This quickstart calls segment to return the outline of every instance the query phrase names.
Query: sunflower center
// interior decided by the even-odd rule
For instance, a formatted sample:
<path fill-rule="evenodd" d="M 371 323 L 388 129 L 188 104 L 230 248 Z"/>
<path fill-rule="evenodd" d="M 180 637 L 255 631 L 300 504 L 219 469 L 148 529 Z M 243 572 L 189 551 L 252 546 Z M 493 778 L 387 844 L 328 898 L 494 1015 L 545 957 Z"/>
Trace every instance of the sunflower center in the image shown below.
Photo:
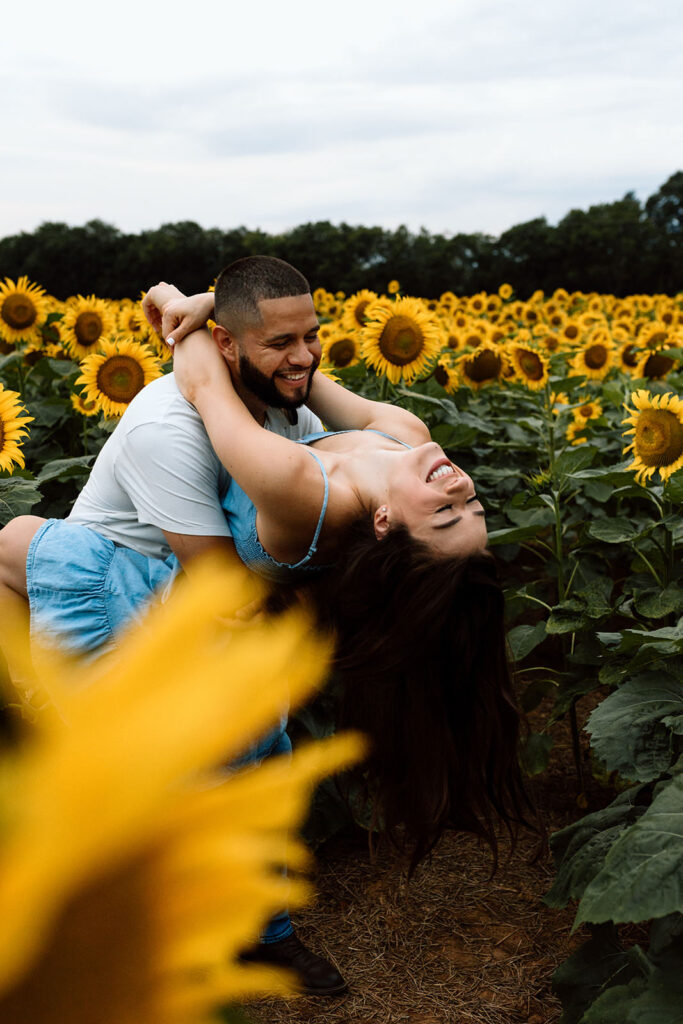
<path fill-rule="evenodd" d="M 571 324 L 566 327 L 564 332 L 566 337 L 571 340 L 575 339 L 579 335 L 579 330 L 577 326 L 573 324 Z"/>
<path fill-rule="evenodd" d="M 113 402 L 124 403 L 128 404 L 144 385 L 144 371 L 138 362 L 130 356 L 120 355 L 113 355 L 102 364 L 97 373 L 97 383 L 99 390 Z"/>
<path fill-rule="evenodd" d="M 593 415 L 593 408 L 592 404 L 584 404 L 578 410 L 581 416 L 585 418 L 591 418 Z"/>
<path fill-rule="evenodd" d="M 80 314 L 75 322 L 74 331 L 80 345 L 87 347 L 96 343 L 102 334 L 103 326 L 100 316 L 96 312 L 88 311 Z"/>
<path fill-rule="evenodd" d="M 332 343 L 328 351 L 328 358 L 333 365 L 340 368 L 346 367 L 353 359 L 355 355 L 355 344 L 349 339 L 341 339 Z"/>
<path fill-rule="evenodd" d="M 630 367 L 635 367 L 638 360 L 638 356 L 635 344 L 628 344 L 624 349 L 622 353 L 622 362 Z"/>
<path fill-rule="evenodd" d="M 441 386 L 445 387 L 449 382 L 449 376 L 447 371 L 442 365 L 437 365 L 434 374 L 435 379 Z"/>
<path fill-rule="evenodd" d="M 362 328 L 365 324 L 364 312 L 369 303 L 369 300 L 365 299 L 358 302 L 354 309 L 353 315 L 357 322 Z"/>
<path fill-rule="evenodd" d="M 29 296 L 21 293 L 14 293 L 7 296 L 3 302 L 1 313 L 2 320 L 10 327 L 16 330 L 23 330 L 29 328 L 35 321 L 37 317 L 37 311 Z"/>
<path fill-rule="evenodd" d="M 405 316 L 398 315 L 390 318 L 383 329 L 379 344 L 382 355 L 391 363 L 398 366 L 404 366 L 416 359 L 424 347 L 424 339 L 421 331 L 415 321 Z"/>
<path fill-rule="evenodd" d="M 657 409 L 645 409 L 640 412 L 635 433 L 635 452 L 645 465 L 659 467 L 671 465 L 683 455 L 683 426 L 676 415 L 667 410 Z"/>
<path fill-rule="evenodd" d="M 599 369 L 603 367 L 608 357 L 608 352 L 606 347 L 601 344 L 595 344 L 587 348 L 584 355 L 585 365 L 592 369 Z"/>
<path fill-rule="evenodd" d="M 647 341 L 647 346 L 650 348 L 656 348 L 662 345 L 666 342 L 668 337 L 667 332 L 659 331 L 650 336 Z"/>
<path fill-rule="evenodd" d="M 643 371 L 643 376 L 649 379 L 656 379 L 664 376 L 675 366 L 675 361 L 672 357 L 666 356 L 660 353 L 656 353 L 647 358 Z"/>
<path fill-rule="evenodd" d="M 549 351 L 554 352 L 559 348 L 559 339 L 554 335 L 549 335 L 544 338 L 543 343 L 544 347 Z"/>
<path fill-rule="evenodd" d="M 471 380 L 480 383 L 498 376 L 501 369 L 501 359 L 493 350 L 486 349 L 476 355 L 471 359 L 466 362 L 466 371 Z"/>
<path fill-rule="evenodd" d="M 543 364 L 539 356 L 534 352 L 526 351 L 521 354 L 519 361 L 520 367 L 524 376 L 531 380 L 540 380 L 543 376 Z"/>

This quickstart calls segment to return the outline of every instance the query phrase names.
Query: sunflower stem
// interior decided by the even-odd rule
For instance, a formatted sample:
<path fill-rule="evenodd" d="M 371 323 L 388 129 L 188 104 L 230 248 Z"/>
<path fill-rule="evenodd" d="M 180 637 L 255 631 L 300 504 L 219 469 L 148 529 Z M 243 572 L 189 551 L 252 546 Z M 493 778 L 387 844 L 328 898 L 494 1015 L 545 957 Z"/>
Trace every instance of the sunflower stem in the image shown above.
<path fill-rule="evenodd" d="M 662 584 L 663 586 L 661 578 L 650 561 L 644 554 L 643 552 L 634 546 L 635 551 L 637 556 L 646 564 L 653 576 L 656 581 L 661 588 Z"/>

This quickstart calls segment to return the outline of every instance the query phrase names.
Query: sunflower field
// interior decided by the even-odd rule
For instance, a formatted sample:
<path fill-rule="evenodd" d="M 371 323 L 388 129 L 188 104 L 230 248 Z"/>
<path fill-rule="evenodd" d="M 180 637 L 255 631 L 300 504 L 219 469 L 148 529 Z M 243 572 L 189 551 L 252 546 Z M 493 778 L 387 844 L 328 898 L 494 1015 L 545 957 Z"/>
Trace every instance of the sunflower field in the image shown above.
<path fill-rule="evenodd" d="M 683 294 L 626 296 L 559 291 L 522 300 L 504 283 L 495 294 L 422 298 L 404 295 L 394 280 L 382 296 L 366 289 L 351 295 L 315 290 L 325 371 L 359 394 L 407 406 L 425 421 L 434 437 L 473 478 L 487 514 L 489 538 L 505 578 L 511 656 L 515 664 L 521 705 L 540 724 L 527 736 L 521 757 L 530 777 L 545 772 L 553 752 L 549 728 L 562 717 L 571 722 L 576 780 L 576 821 L 550 837 L 557 875 L 544 901 L 554 908 L 576 903 L 576 926 L 586 924 L 587 939 L 557 971 L 553 983 L 564 1007 L 563 1024 L 651 1021 L 664 1024 L 680 1023 L 683 994 L 683 527 Z M 59 517 L 66 514 L 95 457 L 127 405 L 144 384 L 172 368 L 164 344 L 145 323 L 138 300 L 116 301 L 78 295 L 62 303 L 25 278 L 0 284 L 0 523 L 26 511 Z M 612 802 L 587 814 L 586 787 L 590 775 L 611 786 Z M 577 726 L 576 704 L 584 698 L 592 703 L 585 735 Z M 330 726 L 311 713 L 300 719 L 303 730 L 325 733 Z M 645 941 L 624 941 L 624 925 L 639 924 Z"/>

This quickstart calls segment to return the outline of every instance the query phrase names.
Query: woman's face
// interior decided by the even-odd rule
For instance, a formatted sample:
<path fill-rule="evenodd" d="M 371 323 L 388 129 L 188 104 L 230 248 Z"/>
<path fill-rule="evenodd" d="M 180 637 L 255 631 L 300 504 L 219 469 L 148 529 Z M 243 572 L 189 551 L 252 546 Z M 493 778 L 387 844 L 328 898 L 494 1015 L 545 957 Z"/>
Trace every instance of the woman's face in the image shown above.
<path fill-rule="evenodd" d="M 438 554 L 464 557 L 484 551 L 487 543 L 487 533 L 482 505 L 477 498 L 472 480 L 467 474 L 448 459 L 439 445 L 434 442 L 427 443 L 406 451 L 389 480 L 386 505 L 376 513 L 375 522 L 376 533 L 380 536 L 395 523 L 403 523 L 414 538 L 425 541 Z"/>

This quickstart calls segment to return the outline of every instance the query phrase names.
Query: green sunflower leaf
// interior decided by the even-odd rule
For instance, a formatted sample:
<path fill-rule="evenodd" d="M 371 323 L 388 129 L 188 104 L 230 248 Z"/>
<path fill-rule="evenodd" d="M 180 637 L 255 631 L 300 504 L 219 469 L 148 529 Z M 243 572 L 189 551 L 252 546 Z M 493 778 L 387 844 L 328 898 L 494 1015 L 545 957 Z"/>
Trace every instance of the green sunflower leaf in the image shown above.
<path fill-rule="evenodd" d="M 678 775 L 662 787 L 650 806 L 638 821 L 622 833 L 607 855 L 603 867 L 587 887 L 577 913 L 576 925 L 588 921 L 598 923 L 611 920 L 616 923 L 645 921 L 675 912 L 683 912 L 683 776 Z"/>

